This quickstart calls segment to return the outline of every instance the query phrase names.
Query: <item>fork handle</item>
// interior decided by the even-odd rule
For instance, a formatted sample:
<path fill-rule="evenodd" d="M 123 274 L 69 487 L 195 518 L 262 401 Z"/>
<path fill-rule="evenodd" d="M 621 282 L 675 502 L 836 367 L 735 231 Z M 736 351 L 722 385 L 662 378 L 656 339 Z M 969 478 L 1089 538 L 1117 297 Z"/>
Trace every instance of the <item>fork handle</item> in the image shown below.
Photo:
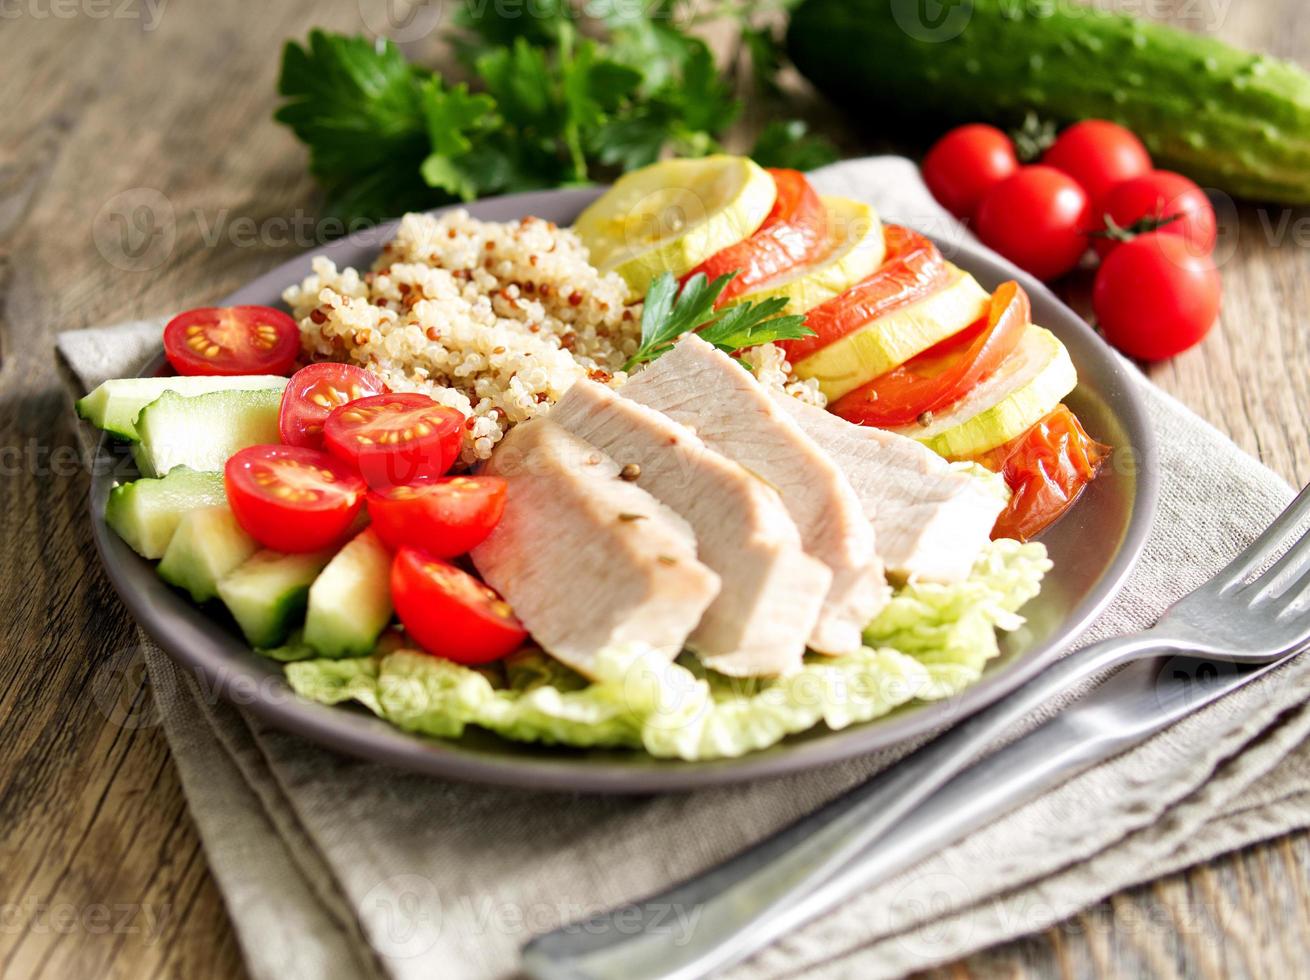
<path fill-rule="evenodd" d="M 1150 632 L 1102 641 L 1066 657 L 1015 693 L 961 723 L 898 764 L 721 865 L 664 892 L 536 938 L 524 948 L 523 967 L 536 980 L 576 980 L 610 978 L 629 980 L 689 980 L 728 966 L 771 943 L 791 928 L 822 910 L 806 900 L 952 778 L 989 751 L 1016 722 L 1103 671 L 1165 648 L 1159 636 Z"/>

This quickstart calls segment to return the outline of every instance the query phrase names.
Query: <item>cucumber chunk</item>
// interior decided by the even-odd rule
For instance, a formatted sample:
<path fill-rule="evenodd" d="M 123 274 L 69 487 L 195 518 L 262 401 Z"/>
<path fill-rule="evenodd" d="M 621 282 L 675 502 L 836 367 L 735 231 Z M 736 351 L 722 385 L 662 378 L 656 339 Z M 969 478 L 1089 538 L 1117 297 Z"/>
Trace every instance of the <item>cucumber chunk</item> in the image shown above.
<path fill-rule="evenodd" d="M 302 554 L 286 554 L 262 549 L 219 581 L 217 591 L 252 646 L 263 648 L 272 648 L 284 643 L 297 624 L 305 608 L 310 587 L 334 554 L 332 550 Z"/>
<path fill-rule="evenodd" d="M 310 588 L 303 641 L 322 656 L 332 658 L 367 655 L 374 649 L 378 637 L 391 619 L 392 609 L 389 586 L 391 555 L 372 529 L 368 528 L 351 540 L 331 561 Z"/>
<path fill-rule="evenodd" d="M 278 417 L 282 392 L 274 388 L 252 391 L 232 390 L 185 397 L 174 392 L 166 392 L 142 409 L 135 423 L 140 439 L 133 447 L 133 455 L 144 476 L 162 476 L 178 465 L 198 470 L 221 471 L 228 458 L 240 449 L 253 445 L 279 442 Z"/>
<path fill-rule="evenodd" d="M 205 376 L 115 379 L 104 382 L 76 403 L 76 411 L 80 417 L 117 438 L 132 442 L 139 440 L 135 421 L 141 410 L 168 390 L 190 397 L 221 390 L 236 390 L 285 389 L 286 378 L 272 375 L 249 375 L 245 376 Z"/>
<path fill-rule="evenodd" d="M 186 467 L 176 467 L 161 479 L 142 479 L 112 488 L 105 510 L 105 522 L 134 550 L 145 558 L 156 559 L 163 556 L 183 516 L 197 509 L 225 504 L 226 498 L 222 474 L 215 472 L 197 472 Z"/>
<path fill-rule="evenodd" d="M 173 585 L 187 590 L 195 602 L 204 602 L 216 597 L 218 581 L 243 563 L 259 549 L 259 544 L 241 528 L 229 507 L 225 504 L 192 511 L 182 518 L 157 569 L 161 578 Z"/>

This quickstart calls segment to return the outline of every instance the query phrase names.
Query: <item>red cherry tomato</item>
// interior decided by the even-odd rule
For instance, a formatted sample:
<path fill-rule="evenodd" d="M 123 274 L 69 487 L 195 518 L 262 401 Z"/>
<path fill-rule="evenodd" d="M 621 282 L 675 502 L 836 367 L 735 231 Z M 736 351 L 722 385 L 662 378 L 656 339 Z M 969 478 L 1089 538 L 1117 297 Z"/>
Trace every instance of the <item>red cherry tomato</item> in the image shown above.
<path fill-rule="evenodd" d="M 1121 245 L 1105 259 L 1094 281 L 1093 308 L 1107 340 L 1124 353 L 1147 361 L 1171 357 L 1199 342 L 1216 322 L 1221 302 L 1221 279 L 1211 256 L 1195 254 L 1182 236 L 1153 232 Z"/>
<path fill-rule="evenodd" d="M 1086 231 L 1091 210 L 1087 194 L 1071 176 L 1050 167 L 1038 165 L 1023 168 L 991 189 L 983 199 L 976 217 L 976 231 L 983 242 L 1036 277 L 1044 281 L 1058 278 L 1074 268 L 1088 247 Z"/>
<path fill-rule="evenodd" d="M 1120 229 L 1124 229 L 1130 236 L 1156 230 L 1183 237 L 1195 252 L 1206 254 L 1213 252 L 1217 236 L 1217 219 L 1213 205 L 1198 185 L 1182 175 L 1167 171 L 1153 171 L 1147 174 L 1132 178 L 1114 187 L 1104 199 L 1102 211 Z M 1123 239 L 1104 234 L 1106 228 L 1098 228 L 1092 243 L 1102 259 L 1123 243 Z"/>
<path fill-rule="evenodd" d="M 504 657 L 520 646 L 528 634 L 507 603 L 492 589 L 465 571 L 408 546 L 398 551 L 393 561 L 391 575 L 391 597 L 398 617 L 411 637 L 429 652 L 464 665 L 484 664 Z"/>
<path fill-rule="evenodd" d="M 282 443 L 323 449 L 323 426 L 332 410 L 346 403 L 388 391 L 385 384 L 373 374 L 357 366 L 332 362 L 324 362 L 310 365 L 296 372 L 289 381 L 282 398 L 279 416 L 279 431 Z"/>
<path fill-rule="evenodd" d="M 1094 206 L 1098 207 L 1110 190 L 1121 182 L 1151 172 L 1152 164 L 1148 151 L 1137 136 L 1122 126 L 1105 120 L 1085 120 L 1066 129 L 1044 155 L 1041 162 L 1071 176 L 1083 187 Z"/>
<path fill-rule="evenodd" d="M 1078 420 L 1066 406 L 1060 405 L 1047 416 L 1011 442 L 990 451 L 978 460 L 993 471 L 1002 473 L 1012 493 L 1009 503 L 998 519 L 992 533 L 993 538 L 1029 539 L 1050 525 L 1071 506 L 1088 482 L 1093 480 L 1111 449 L 1090 438 Z"/>
<path fill-rule="evenodd" d="M 465 418 L 459 411 L 439 404 L 427 396 L 413 392 L 370 396 L 338 407 L 330 413 L 324 425 L 324 444 L 334 455 L 355 465 L 370 487 L 383 488 L 435 478 L 444 474 L 458 457 Z"/>
<path fill-rule="evenodd" d="M 960 127 L 949 132 L 931 148 L 924 160 L 922 168 L 924 180 L 937 201 L 962 220 L 971 219 L 988 190 L 1017 171 L 1019 164 L 1012 140 L 1006 133 L 990 125 L 973 124 Z"/>
<path fill-rule="evenodd" d="M 887 254 L 880 268 L 844 293 L 808 311 L 804 324 L 814 332 L 812 336 L 778 343 L 793 364 L 853 332 L 871 321 L 926 297 L 943 286 L 949 275 L 945 260 L 935 245 L 925 237 L 900 226 L 887 225 L 883 228 Z"/>
<path fill-rule="evenodd" d="M 420 483 L 369 491 L 367 504 L 372 526 L 384 543 L 394 549 L 409 546 L 417 547 L 435 557 L 449 558 L 464 554 L 482 542 L 491 533 L 503 514 L 507 489 L 506 480 L 493 476 L 458 476 Z"/>
<path fill-rule="evenodd" d="M 300 333 L 296 322 L 284 312 L 266 306 L 236 306 L 223 308 L 211 307 L 198 308 L 180 314 L 169 321 L 164 330 L 163 340 L 167 358 L 175 370 L 183 375 L 289 374 L 300 351 Z"/>
<path fill-rule="evenodd" d="M 231 457 L 225 467 L 225 486 L 229 504 L 240 526 L 265 547 L 284 552 L 312 552 L 332 546 L 344 539 L 364 501 L 365 484 L 348 466 L 324 452 L 301 447 L 262 445 L 245 448 Z"/>
<path fill-rule="evenodd" d="M 727 284 L 716 302 L 716 306 L 722 306 L 736 297 L 758 289 L 773 279 L 814 260 L 823 252 L 827 244 L 827 216 L 820 198 L 803 174 L 795 170 L 769 169 L 777 190 L 774 206 L 757 232 L 747 238 L 714 254 L 684 276 L 683 282 L 701 272 L 711 281 L 724 274 L 737 273 Z"/>
<path fill-rule="evenodd" d="M 1031 321 L 1031 310 L 1028 296 L 1016 282 L 1007 282 L 998 287 L 992 298 L 987 317 L 975 325 L 923 352 L 904 364 L 840 398 L 829 410 L 848 421 L 858 424 L 886 427 L 908 424 L 927 412 L 937 411 L 963 398 L 979 381 L 991 374 L 1017 345 Z"/>

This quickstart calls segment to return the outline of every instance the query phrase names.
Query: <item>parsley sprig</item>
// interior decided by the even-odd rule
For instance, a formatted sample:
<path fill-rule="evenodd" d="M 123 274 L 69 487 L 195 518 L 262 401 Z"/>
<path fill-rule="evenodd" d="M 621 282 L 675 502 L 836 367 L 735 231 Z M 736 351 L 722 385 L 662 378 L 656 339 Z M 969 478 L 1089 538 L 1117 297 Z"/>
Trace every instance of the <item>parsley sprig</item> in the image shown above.
<path fill-rule="evenodd" d="M 625 372 L 665 354 L 679 338 L 690 332 L 696 332 L 703 340 L 728 353 L 778 340 L 799 339 L 813 334 L 800 315 L 780 315 L 787 302 L 785 298 L 775 297 L 753 303 L 743 302 L 717 311 L 714 304 L 735 273 L 724 274 L 709 282 L 702 272 L 693 276 L 679 289 L 677 279 L 665 271 L 652 282 L 645 297 L 640 324 L 641 337 L 638 349 L 623 367 Z"/>
<path fill-rule="evenodd" d="M 691 27 L 700 21 L 678 16 L 684 0 L 659 0 L 639 5 L 608 0 L 589 0 L 585 21 L 566 0 L 541 0 L 528 16 L 520 5 L 468 1 L 447 33 L 469 78 L 459 83 L 412 63 L 392 42 L 312 30 L 305 45 L 292 41 L 285 45 L 278 87 L 285 101 L 275 114 L 309 149 L 311 171 L 327 192 L 329 213 L 343 221 L 371 219 L 488 195 L 593 182 L 652 162 L 667 152 L 693 156 L 718 151 L 720 137 L 741 113 L 731 78 Z M 802 123 L 774 121 L 763 133 L 752 155 L 763 165 L 811 168 L 836 158 L 830 145 L 806 133 Z M 736 23 L 742 39 L 732 65 L 750 61 L 759 87 L 770 86 L 782 62 L 770 29 L 755 24 L 752 6 L 726 3 L 710 12 Z"/>

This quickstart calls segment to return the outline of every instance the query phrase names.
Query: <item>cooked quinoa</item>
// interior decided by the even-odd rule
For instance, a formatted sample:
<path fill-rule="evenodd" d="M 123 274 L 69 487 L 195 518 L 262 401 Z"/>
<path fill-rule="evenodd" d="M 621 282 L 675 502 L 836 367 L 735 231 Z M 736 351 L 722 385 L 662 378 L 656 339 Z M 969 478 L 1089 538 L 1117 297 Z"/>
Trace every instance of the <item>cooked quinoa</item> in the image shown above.
<path fill-rule="evenodd" d="M 385 245 L 370 271 L 362 275 L 322 257 L 313 260 L 313 274 L 282 294 L 299 322 L 305 351 L 314 359 L 352 362 L 375 372 L 393 391 L 419 391 L 467 416 L 462 458 L 467 465 L 486 458 L 510 427 L 545 410 L 582 376 L 616 386 L 627 378 L 620 368 L 637 348 L 641 306 L 626 303 L 627 287 L 618 274 L 602 274 L 589 264 L 586 249 L 572 232 L 531 216 L 511 223 L 481 222 L 459 209 L 438 217 L 410 213 L 403 218 L 395 239 Z M 823 399 L 814 383 L 795 381 L 780 348 L 768 344 L 745 354 L 760 379 L 820 405 Z"/>

